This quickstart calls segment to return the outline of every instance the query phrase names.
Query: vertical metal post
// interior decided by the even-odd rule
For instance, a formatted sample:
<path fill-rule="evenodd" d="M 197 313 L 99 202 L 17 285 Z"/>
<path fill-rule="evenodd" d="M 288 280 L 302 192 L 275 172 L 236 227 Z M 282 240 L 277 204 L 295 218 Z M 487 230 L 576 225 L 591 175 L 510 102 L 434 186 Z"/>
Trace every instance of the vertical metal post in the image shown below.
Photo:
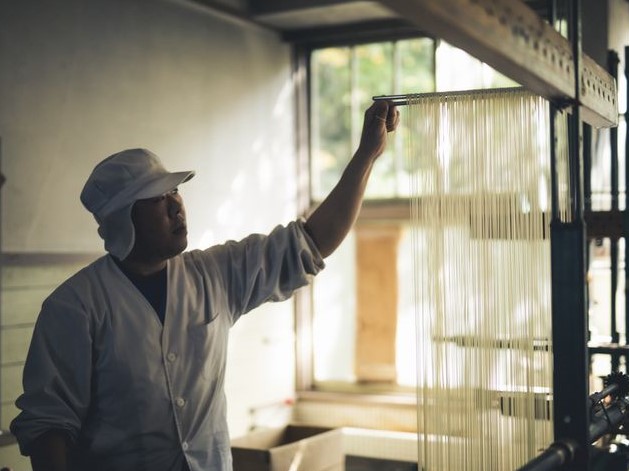
<path fill-rule="evenodd" d="M 592 200 L 591 177 L 592 155 L 591 148 L 592 144 L 591 140 L 592 132 L 591 126 L 584 124 L 583 133 L 583 160 L 584 164 L 583 168 L 584 172 L 583 175 L 584 197 L 584 210 L 586 213 L 592 210 Z"/>
<path fill-rule="evenodd" d="M 628 250 L 627 235 L 629 231 L 629 199 L 627 195 L 629 194 L 629 165 L 625 164 L 625 208 L 623 212 L 623 235 L 625 238 L 625 323 L 625 344 L 629 344 L 629 302 L 626 301 L 629 300 L 629 264 L 627 260 L 627 254 Z M 626 98 L 625 121 L 625 162 L 629 157 L 629 45 L 624 50 L 624 73 L 625 73 L 627 89 L 625 94 Z M 624 361 L 628 361 L 627 356 Z"/>
<path fill-rule="evenodd" d="M 610 237 L 610 255 L 611 285 L 610 294 L 611 338 L 613 343 L 619 343 L 619 335 L 617 327 L 617 305 L 616 301 L 618 284 L 618 273 L 619 243 L 618 236 L 614 235 Z M 611 212 L 619 212 L 619 171 L 618 148 L 618 134 L 616 126 L 610 129 L 611 181 Z M 617 80 L 619 60 L 618 54 L 614 51 L 610 50 L 608 53 L 607 64 L 609 73 Z M 620 356 L 616 354 L 612 354 L 611 363 L 612 367 L 612 371 L 618 371 Z"/>
<path fill-rule="evenodd" d="M 556 130 L 556 124 L 557 110 L 553 103 L 550 103 L 549 108 L 549 121 L 550 127 L 549 131 L 550 147 L 551 195 L 551 221 L 559 220 L 559 201 L 557 175 L 556 156 L 557 141 Z M 548 20 L 550 24 L 554 26 L 557 19 L 557 9 L 556 0 L 548 0 Z"/>
<path fill-rule="evenodd" d="M 553 403 L 554 407 L 554 434 L 556 442 L 567 442 L 575 447 L 574 460 L 564 469 L 572 471 L 587 471 L 589 458 L 589 434 L 588 383 L 589 357 L 587 347 L 587 310 L 585 286 L 586 272 L 586 261 L 585 225 L 583 216 L 582 147 L 582 130 L 579 107 L 581 80 L 580 66 L 581 50 L 581 0 L 573 0 L 570 20 L 575 72 L 575 101 L 570 119 L 570 157 L 571 205 L 572 221 L 566 223 L 554 218 L 551 224 L 552 310 L 554 381 Z"/>

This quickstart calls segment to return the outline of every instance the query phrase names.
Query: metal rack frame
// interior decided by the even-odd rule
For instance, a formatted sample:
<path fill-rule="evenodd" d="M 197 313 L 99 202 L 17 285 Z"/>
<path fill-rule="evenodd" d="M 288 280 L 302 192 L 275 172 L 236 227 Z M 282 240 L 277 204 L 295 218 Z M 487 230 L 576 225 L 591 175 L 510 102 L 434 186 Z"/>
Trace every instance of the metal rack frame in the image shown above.
<path fill-rule="evenodd" d="M 530 90 L 554 102 L 566 102 L 580 105 L 583 120 L 595 127 L 615 126 L 618 122 L 618 109 L 616 83 L 612 76 L 585 54 L 575 55 L 572 44 L 524 3 L 517 0 L 382 0 L 381 3 L 429 34 L 441 38 L 462 49 L 508 76 Z M 575 83 L 575 72 L 578 67 L 579 81 Z"/>

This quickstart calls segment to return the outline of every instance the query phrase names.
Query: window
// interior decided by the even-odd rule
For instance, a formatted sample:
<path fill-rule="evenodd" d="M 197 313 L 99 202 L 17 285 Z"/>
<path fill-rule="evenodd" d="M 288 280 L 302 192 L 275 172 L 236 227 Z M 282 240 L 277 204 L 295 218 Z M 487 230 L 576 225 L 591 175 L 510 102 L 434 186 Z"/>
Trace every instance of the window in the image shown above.
<path fill-rule="evenodd" d="M 399 93 L 429 92 L 435 90 L 434 77 L 434 42 L 429 39 L 415 39 L 395 42 L 369 44 L 347 47 L 337 47 L 315 50 L 311 58 L 311 151 L 312 199 L 319 200 L 326 195 L 337 181 L 359 142 L 363 113 L 372 101 L 372 96 Z M 403 155 L 400 136 L 396 136 L 396 141 L 389 148 L 377 168 L 368 189 L 368 198 L 382 197 L 391 198 L 405 194 L 405 182 L 403 178 Z"/>
<path fill-rule="evenodd" d="M 391 138 L 387 150 L 374 168 L 359 221 L 350 235 L 333 255 L 326 260 L 328 268 L 314 280 L 312 314 L 306 317 L 309 326 L 300 325 L 300 331 L 306 331 L 310 337 L 304 344 L 311 345 L 311 378 L 307 382 L 314 390 L 356 392 L 414 392 L 416 351 L 412 289 L 412 265 L 407 203 L 410 163 L 405 160 L 405 107 L 400 107 L 401 125 Z M 358 144 L 364 111 L 376 95 L 383 95 L 515 86 L 516 84 L 464 52 L 445 43 L 426 38 L 417 38 L 395 41 L 316 49 L 310 54 L 310 151 L 311 201 L 314 206 L 333 188 Z"/>

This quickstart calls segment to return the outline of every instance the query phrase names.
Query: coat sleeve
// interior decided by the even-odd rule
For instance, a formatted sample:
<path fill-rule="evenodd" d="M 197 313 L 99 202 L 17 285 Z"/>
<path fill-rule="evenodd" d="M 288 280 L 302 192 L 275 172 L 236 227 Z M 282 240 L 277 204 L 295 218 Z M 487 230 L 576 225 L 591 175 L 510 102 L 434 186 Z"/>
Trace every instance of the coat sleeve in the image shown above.
<path fill-rule="evenodd" d="M 225 285 L 221 288 L 226 293 L 234 321 L 243 314 L 268 301 L 282 301 L 291 296 L 295 290 L 307 284 L 325 265 L 318 249 L 306 231 L 302 219 L 290 223 L 286 226 L 278 226 L 268 235 L 253 234 L 238 242 L 231 241 L 221 246 L 209 249 L 202 253 L 209 270 L 220 270 L 219 277 Z"/>
<path fill-rule="evenodd" d="M 72 444 L 76 441 L 89 404 L 92 354 L 90 329 L 87 315 L 79 303 L 54 293 L 44 302 L 35 326 L 23 373 L 23 394 L 16 400 L 16 405 L 21 411 L 11 424 L 10 429 L 17 438 L 22 455 L 30 455 L 33 442 L 42 434 L 52 429 L 66 433 Z"/>

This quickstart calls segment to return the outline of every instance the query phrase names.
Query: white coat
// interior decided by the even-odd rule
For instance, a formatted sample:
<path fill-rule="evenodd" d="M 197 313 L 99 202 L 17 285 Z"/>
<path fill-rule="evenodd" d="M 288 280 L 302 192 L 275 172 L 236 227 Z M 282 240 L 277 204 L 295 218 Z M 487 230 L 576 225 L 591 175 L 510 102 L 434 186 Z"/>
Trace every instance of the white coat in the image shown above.
<path fill-rule="evenodd" d="M 10 426 L 24 454 L 28 454 L 34 439 L 50 429 L 64 430 L 79 451 L 73 458 L 74 469 L 120 471 L 181 471 L 187 465 L 191 471 L 231 471 L 232 467 L 224 391 L 228 331 L 241 315 L 267 301 L 284 300 L 325 266 L 317 249 L 305 231 L 301 220 L 284 227 L 279 226 L 268 236 L 252 235 L 239 242 L 230 242 L 201 251 L 187 252 L 168 260 L 166 313 L 163 326 L 150 304 L 123 273 L 109 255 L 100 258 L 65 282 L 46 299 L 36 324 L 24 371 L 24 392 L 15 403 L 22 411 Z"/>

